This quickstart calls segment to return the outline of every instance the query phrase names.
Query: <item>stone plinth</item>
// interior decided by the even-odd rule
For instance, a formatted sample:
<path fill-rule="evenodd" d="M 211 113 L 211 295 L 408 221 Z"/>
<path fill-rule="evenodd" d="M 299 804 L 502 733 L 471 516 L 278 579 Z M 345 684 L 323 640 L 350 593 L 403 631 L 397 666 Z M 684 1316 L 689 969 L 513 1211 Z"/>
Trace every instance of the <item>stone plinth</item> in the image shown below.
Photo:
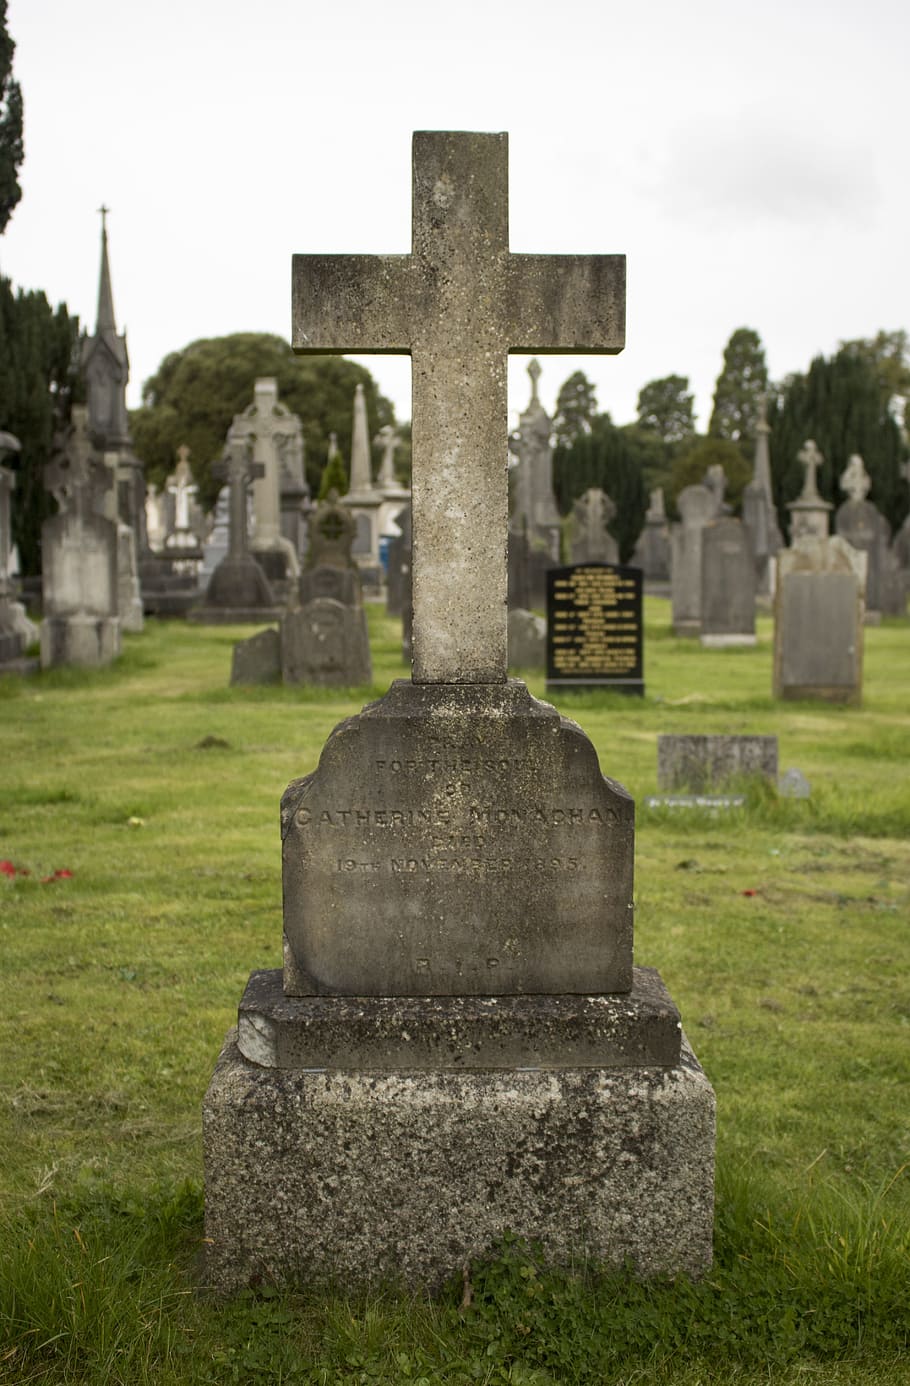
<path fill-rule="evenodd" d="M 388 694 L 336 728 L 323 749 L 318 771 L 290 784 L 282 802 L 285 986 L 289 994 L 418 995 L 629 991 L 632 979 L 633 800 L 621 786 L 601 775 L 594 748 L 580 728 L 514 680 L 488 687 L 394 683 Z"/>
<path fill-rule="evenodd" d="M 586 1256 L 615 1267 L 629 1262 L 640 1276 L 706 1272 L 713 1250 L 714 1092 L 684 1039 L 679 1062 L 670 1066 L 393 1070 L 272 1068 L 245 1060 L 231 1032 L 220 1057 L 204 1103 L 207 1280 L 222 1293 L 264 1282 L 309 1283 L 334 1276 L 356 1285 L 390 1279 L 421 1287 L 438 1285 L 473 1256 L 489 1250 L 506 1230 L 540 1244 L 550 1260 L 565 1263 Z"/>

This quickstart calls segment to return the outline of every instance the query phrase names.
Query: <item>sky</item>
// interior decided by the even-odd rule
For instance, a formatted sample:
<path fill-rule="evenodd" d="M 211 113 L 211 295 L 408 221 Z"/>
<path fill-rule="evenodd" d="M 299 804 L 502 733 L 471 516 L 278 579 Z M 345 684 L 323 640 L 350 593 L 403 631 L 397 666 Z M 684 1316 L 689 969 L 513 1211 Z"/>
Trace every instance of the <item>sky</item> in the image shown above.
<path fill-rule="evenodd" d="M 847 339 L 910 326 L 906 77 L 910 16 L 907 0 L 764 0 L 622 0 L 383 0 L 154 0 L 8 0 L 7 20 L 25 104 L 24 195 L 0 244 L 0 272 L 25 288 L 39 288 L 95 327 L 102 203 L 106 204 L 116 320 L 129 335 L 131 407 L 163 357 L 197 339 L 246 330 L 290 335 L 290 265 L 292 253 L 407 252 L 410 248 L 411 134 L 420 129 L 507 131 L 510 137 L 510 248 L 531 253 L 623 253 L 628 257 L 627 345 L 620 357 L 543 357 L 540 398 L 552 414 L 559 385 L 578 368 L 596 384 L 598 406 L 620 424 L 634 420 L 640 387 L 670 373 L 689 377 L 699 428 L 706 430 L 725 343 L 741 325 L 760 332 L 772 379 L 781 379 Z M 411 415 L 408 359 L 375 356 L 362 359 L 403 420 Z M 510 363 L 511 420 L 529 402 L 528 357 Z"/>

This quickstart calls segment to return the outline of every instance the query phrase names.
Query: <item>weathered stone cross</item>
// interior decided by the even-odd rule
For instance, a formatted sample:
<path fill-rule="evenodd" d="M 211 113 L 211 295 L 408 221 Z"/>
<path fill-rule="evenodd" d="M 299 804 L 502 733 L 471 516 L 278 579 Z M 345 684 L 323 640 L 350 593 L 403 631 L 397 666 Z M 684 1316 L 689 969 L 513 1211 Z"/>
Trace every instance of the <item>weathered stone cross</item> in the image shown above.
<path fill-rule="evenodd" d="M 617 353 L 624 346 L 625 258 L 620 255 L 564 256 L 511 254 L 508 242 L 508 137 L 504 134 L 417 132 L 413 141 L 412 253 L 405 255 L 293 256 L 293 347 L 296 352 L 408 353 L 412 357 L 413 679 L 422 683 L 499 683 L 507 678 L 507 357 L 510 352 Z"/>
<path fill-rule="evenodd" d="M 236 561 L 242 560 L 248 552 L 247 517 L 247 498 L 248 488 L 251 483 L 265 474 L 265 466 L 252 460 L 250 439 L 228 439 L 221 461 L 214 464 L 211 470 L 216 479 L 224 481 L 229 485 L 229 557 Z"/>

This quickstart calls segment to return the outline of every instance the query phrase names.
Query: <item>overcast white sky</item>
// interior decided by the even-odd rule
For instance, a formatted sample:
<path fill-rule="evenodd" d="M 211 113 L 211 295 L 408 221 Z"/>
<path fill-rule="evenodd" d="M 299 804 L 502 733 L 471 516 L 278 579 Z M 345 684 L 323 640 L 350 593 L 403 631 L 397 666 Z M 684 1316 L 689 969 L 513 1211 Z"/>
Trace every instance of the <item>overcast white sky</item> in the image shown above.
<path fill-rule="evenodd" d="M 544 358 L 540 393 L 551 413 L 559 385 L 578 366 L 596 382 L 599 404 L 620 423 L 633 420 L 640 386 L 669 372 L 690 376 L 700 427 L 706 428 L 724 344 L 738 325 L 758 329 L 775 379 L 835 350 L 838 340 L 910 325 L 910 180 L 907 169 L 907 75 L 910 8 L 906 0 L 687 0 L 450 0 L 153 0 L 9 0 L 8 20 L 26 112 L 23 198 L 0 245 L 0 272 L 26 287 L 42 288 L 94 327 L 99 253 L 99 204 L 107 203 L 117 326 L 128 329 L 131 406 L 163 356 L 197 338 L 253 329 L 290 335 L 290 259 L 293 252 L 406 252 L 410 247 L 410 144 L 415 128 L 510 132 L 511 249 L 526 252 L 625 252 L 628 258 L 627 348 L 620 358 Z M 372 356 L 366 362 L 402 420 L 410 415 L 408 363 Z M 527 404 L 526 357 L 512 362 L 512 408 Z"/>

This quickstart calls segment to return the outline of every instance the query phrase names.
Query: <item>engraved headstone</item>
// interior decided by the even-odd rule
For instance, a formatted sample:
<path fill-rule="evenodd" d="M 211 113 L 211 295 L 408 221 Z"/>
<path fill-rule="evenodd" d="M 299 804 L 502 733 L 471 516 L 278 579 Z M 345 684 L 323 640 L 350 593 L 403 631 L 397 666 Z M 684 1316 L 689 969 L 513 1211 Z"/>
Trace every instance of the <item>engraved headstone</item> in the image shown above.
<path fill-rule="evenodd" d="M 254 974 L 206 1099 L 206 1242 L 210 1280 L 224 1289 L 263 1276 L 338 1274 L 361 1281 L 394 1274 L 424 1285 L 438 1282 L 509 1226 L 558 1257 L 582 1253 L 617 1264 L 631 1258 L 643 1273 L 704 1269 L 710 1260 L 713 1151 L 713 1095 L 679 1031 L 678 1016 L 655 974 L 632 967 L 633 805 L 625 790 L 601 774 L 593 746 L 577 726 L 506 677 L 506 358 L 509 350 L 619 350 L 623 339 L 623 264 L 615 257 L 519 256 L 508 251 L 505 136 L 423 133 L 414 140 L 414 235 L 411 255 L 294 258 L 294 345 L 300 351 L 410 350 L 413 380 L 414 674 L 333 731 L 314 772 L 290 784 L 282 803 L 285 964 L 282 974 Z M 409 1170 L 409 1198 L 400 1195 L 402 1169 Z M 540 1112 L 547 1113 L 547 1141 L 539 1141 Z"/>
<path fill-rule="evenodd" d="M 894 565 L 889 562 L 890 529 L 886 519 L 872 502 L 867 499 L 871 483 L 861 455 L 854 454 L 849 459 L 846 467 L 840 478 L 840 488 L 849 498 L 837 508 L 834 516 L 835 532 L 857 549 L 867 555 L 866 593 L 865 599 L 866 621 L 879 622 L 892 594 L 886 590 L 890 573 Z"/>
<path fill-rule="evenodd" d="M 258 685 L 276 683 L 282 679 L 281 644 L 278 628 L 269 628 L 233 645 L 230 685 Z"/>
<path fill-rule="evenodd" d="M 352 555 L 356 529 L 356 518 L 341 502 L 333 488 L 324 500 L 309 515 L 309 536 L 308 565 L 301 574 L 298 586 L 300 604 L 304 605 L 317 598 L 331 598 L 349 606 L 360 606 L 362 598 L 359 572 Z M 350 679 L 350 683 L 358 683 L 361 679 Z"/>
<path fill-rule="evenodd" d="M 264 475 L 264 464 L 253 462 L 250 438 L 230 432 L 221 461 L 212 467 L 213 476 L 227 483 L 228 501 L 228 550 L 209 578 L 202 606 L 192 612 L 191 619 L 203 623 L 241 623 L 266 620 L 277 614 L 277 602 L 260 563 L 250 552 L 247 532 L 249 487 Z"/>
<path fill-rule="evenodd" d="M 808 534 L 778 554 L 778 578 L 775 601 L 773 696 L 785 699 L 817 698 L 836 702 L 859 703 L 862 691 L 863 621 L 867 556 L 839 536 L 823 537 Z"/>
<path fill-rule="evenodd" d="M 596 687 L 643 696 L 643 578 L 640 569 L 612 564 L 589 564 L 550 570 L 548 577 L 547 629 L 547 691 Z"/>
<path fill-rule="evenodd" d="M 707 647 L 750 646 L 756 644 L 755 624 L 756 568 L 750 533 L 742 522 L 730 516 L 722 516 L 706 525 L 702 531 L 702 547 L 701 644 Z"/>
<path fill-rule="evenodd" d="M 681 636 L 699 636 L 701 632 L 702 604 L 702 540 L 705 527 L 720 514 L 717 492 L 704 485 L 695 484 L 684 488 L 677 498 L 677 506 L 682 520 L 671 527 L 672 619 L 674 633 Z"/>
<path fill-rule="evenodd" d="M 663 488 L 659 487 L 650 492 L 649 505 L 645 518 L 645 524 L 637 542 L 632 561 L 633 565 L 642 569 L 646 582 L 665 583 L 670 578 L 670 532 L 667 519 Z"/>
<path fill-rule="evenodd" d="M 73 406 L 71 424 L 57 435 L 53 457 L 45 470 L 45 484 L 58 503 L 59 513 L 44 522 L 42 529 L 43 618 L 40 632 L 42 668 L 71 664 L 89 666 L 107 664 L 119 655 L 121 642 L 118 608 L 117 557 L 117 525 L 100 513 L 105 491 L 113 485 L 113 476 L 90 440 L 86 407 Z"/>
<path fill-rule="evenodd" d="M 805 471 L 804 484 L 800 495 L 796 501 L 789 503 L 791 544 L 804 537 L 827 538 L 829 533 L 829 518 L 832 505 L 821 497 L 818 490 L 817 479 L 818 469 L 823 465 L 824 459 L 814 440 L 808 438 L 797 456 Z"/>
<path fill-rule="evenodd" d="M 573 505 L 571 521 L 571 561 L 573 565 L 605 562 L 616 565 L 619 560 L 618 543 L 608 528 L 618 512 L 612 499 L 600 488 L 589 488 Z"/>
<path fill-rule="evenodd" d="M 281 657 L 282 679 L 285 684 L 302 683 L 320 686 L 354 686 L 370 682 L 372 675 L 370 651 L 365 614 L 361 606 L 341 602 L 330 596 L 315 596 L 300 608 L 291 608 L 281 618 Z"/>
<path fill-rule="evenodd" d="M 713 734 L 703 735 L 659 734 L 658 740 L 657 778 L 659 789 L 667 791 L 683 790 L 698 794 L 727 785 L 732 781 L 756 776 L 776 783 L 778 772 L 778 741 L 775 735 L 731 735 Z"/>

